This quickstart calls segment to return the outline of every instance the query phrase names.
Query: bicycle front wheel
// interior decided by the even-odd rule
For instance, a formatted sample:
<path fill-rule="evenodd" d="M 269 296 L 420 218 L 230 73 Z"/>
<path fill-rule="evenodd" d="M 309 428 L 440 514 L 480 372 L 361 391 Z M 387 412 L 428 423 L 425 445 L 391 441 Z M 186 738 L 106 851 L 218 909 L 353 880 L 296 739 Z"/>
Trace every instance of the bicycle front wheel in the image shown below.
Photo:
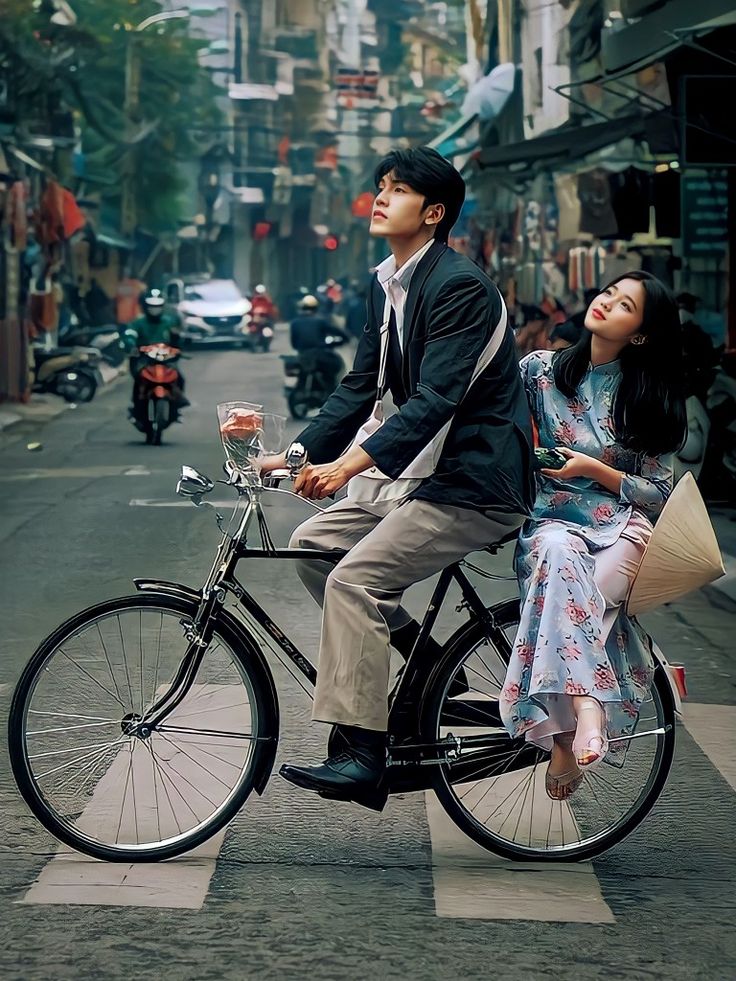
<path fill-rule="evenodd" d="M 620 744 L 610 758 L 618 762 L 586 771 L 582 786 L 566 801 L 551 800 L 545 792 L 545 773 L 550 755 L 523 740 L 510 740 L 500 720 L 499 699 L 518 622 L 518 600 L 491 608 L 494 628 L 476 621 L 459 631 L 446 647 L 447 652 L 427 700 L 422 731 L 427 741 L 454 737 L 469 737 L 454 762 L 437 767 L 434 789 L 445 811 L 463 832 L 488 850 L 511 860 L 565 862 L 589 859 L 617 844 L 643 820 L 663 789 L 673 759 L 676 715 L 664 669 L 657 667 L 649 696 L 641 707 L 633 738 Z M 450 696 L 451 685 L 463 670 L 469 689 L 464 695 Z"/>
<path fill-rule="evenodd" d="M 195 847 L 226 825 L 243 805 L 253 787 L 273 725 L 263 669 L 245 656 L 237 634 L 221 619 L 205 653 L 193 685 L 182 702 L 145 738 L 136 734 L 135 723 L 168 689 L 189 643 L 184 636 L 196 611 L 196 602 L 146 594 L 113 600 L 88 609 L 61 625 L 37 650 L 21 677 L 14 696 L 9 719 L 9 749 L 15 779 L 24 798 L 41 823 L 64 844 L 101 860 L 133 862 L 167 859 Z"/>

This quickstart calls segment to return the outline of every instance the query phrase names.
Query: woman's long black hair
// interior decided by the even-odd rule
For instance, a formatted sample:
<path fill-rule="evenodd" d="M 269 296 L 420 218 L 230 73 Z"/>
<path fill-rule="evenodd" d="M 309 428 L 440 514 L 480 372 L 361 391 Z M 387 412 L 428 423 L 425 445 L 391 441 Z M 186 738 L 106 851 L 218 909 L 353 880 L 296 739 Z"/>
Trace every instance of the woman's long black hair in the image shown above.
<path fill-rule="evenodd" d="M 676 301 L 672 292 L 653 275 L 642 271 L 633 271 L 617 277 L 600 292 L 625 279 L 633 279 L 642 283 L 646 296 L 640 333 L 648 340 L 640 345 L 627 344 L 619 354 L 622 376 L 614 399 L 613 420 L 616 440 L 627 448 L 653 456 L 675 451 L 683 445 L 687 429 L 683 380 L 682 333 Z M 569 398 L 573 398 L 590 364 L 592 334 L 586 329 L 575 345 L 556 352 L 553 357 L 553 371 L 556 387 Z"/>

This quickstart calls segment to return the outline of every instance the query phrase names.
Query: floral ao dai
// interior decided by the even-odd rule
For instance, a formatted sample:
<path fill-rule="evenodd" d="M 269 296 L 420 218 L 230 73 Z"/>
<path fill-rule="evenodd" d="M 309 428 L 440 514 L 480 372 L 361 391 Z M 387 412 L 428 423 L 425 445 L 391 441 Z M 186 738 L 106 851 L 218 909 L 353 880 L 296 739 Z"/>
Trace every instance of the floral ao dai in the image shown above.
<path fill-rule="evenodd" d="M 636 724 L 639 708 L 650 687 L 654 666 L 649 639 L 635 619 L 627 617 L 619 605 L 651 532 L 652 524 L 672 489 L 672 456 L 650 457 L 622 447 L 615 439 L 612 408 L 621 373 L 618 361 L 588 369 L 573 399 L 565 397 L 554 385 L 551 352 L 534 352 L 523 359 L 520 366 L 530 408 L 539 433 L 540 446 L 564 446 L 601 460 L 625 474 L 618 496 L 588 478 L 574 478 L 565 482 L 539 475 L 537 495 L 532 515 L 522 528 L 514 559 L 521 592 L 520 624 L 501 698 L 501 715 L 510 735 L 526 738 L 549 750 L 554 732 L 575 730 L 570 695 L 592 695 L 604 705 L 610 737 L 630 732 Z M 615 563 L 620 595 L 611 603 L 602 569 L 612 556 L 626 556 Z M 615 762 L 615 742 L 608 759 Z"/>

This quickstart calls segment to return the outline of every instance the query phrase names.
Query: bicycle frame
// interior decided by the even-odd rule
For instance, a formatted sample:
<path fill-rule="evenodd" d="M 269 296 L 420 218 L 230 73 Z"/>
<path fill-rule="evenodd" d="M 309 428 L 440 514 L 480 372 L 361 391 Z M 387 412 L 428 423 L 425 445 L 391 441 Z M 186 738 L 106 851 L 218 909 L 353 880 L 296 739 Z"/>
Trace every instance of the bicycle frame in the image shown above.
<path fill-rule="evenodd" d="M 192 622 L 185 624 L 188 646 L 168 691 L 152 705 L 138 725 L 144 735 L 154 729 L 183 701 L 195 680 L 197 672 L 213 635 L 217 612 L 224 607 L 229 592 L 242 608 L 278 646 L 301 675 L 313 686 L 318 675 L 315 667 L 236 577 L 235 570 L 240 559 L 281 559 L 338 562 L 347 552 L 335 550 L 328 553 L 318 550 L 295 548 L 276 548 L 271 542 L 262 505 L 262 492 L 269 491 L 295 497 L 293 493 L 277 487 L 250 486 L 238 488 L 240 500 L 248 499 L 232 536 L 225 530 L 201 592 L 192 595 L 199 596 L 199 607 Z M 463 598 L 460 605 L 488 623 L 489 632 L 497 629 L 490 614 L 462 569 L 462 562 L 457 562 L 443 570 L 433 592 L 393 701 L 393 706 L 402 706 L 419 674 L 414 653 L 422 648 L 430 635 L 453 581 L 459 585 Z M 262 548 L 248 547 L 247 536 L 254 519 L 258 522 L 262 540 Z M 135 580 L 136 588 L 145 591 L 154 591 L 165 584 L 154 581 Z"/>
<path fill-rule="evenodd" d="M 224 607 L 229 592 L 243 609 L 278 646 L 301 675 L 314 686 L 317 676 L 316 668 L 237 579 L 235 570 L 240 559 L 257 558 L 338 562 L 347 553 L 343 550 L 328 552 L 311 549 L 276 548 L 272 543 L 262 505 L 262 494 L 269 491 L 301 499 L 292 492 L 275 487 L 263 486 L 259 482 L 238 486 L 239 500 L 248 499 L 233 536 L 225 530 L 201 593 L 190 593 L 190 598 L 199 597 L 198 610 L 185 635 L 189 645 L 168 691 L 156 701 L 140 720 L 131 720 L 131 724 L 144 738 L 181 703 L 189 691 L 214 633 L 217 612 Z M 459 585 L 463 598 L 458 609 L 465 608 L 486 626 L 489 638 L 499 650 L 507 639 L 463 571 L 463 559 L 445 568 L 440 574 L 392 702 L 389 714 L 389 733 L 396 716 L 405 716 L 413 703 L 411 695 L 432 668 L 415 657 L 430 635 L 453 580 Z M 475 750 L 493 750 L 498 738 L 492 735 L 447 737 L 441 744 L 413 745 L 411 749 L 420 752 L 421 762 L 440 763 L 458 755 L 462 745 Z M 262 548 L 250 548 L 247 543 L 247 535 L 254 518 L 258 522 L 262 543 Z M 453 706 L 452 721 L 460 726 L 469 722 L 463 718 L 462 701 Z M 616 741 L 628 742 L 643 735 L 658 735 L 665 731 L 659 729 L 650 732 L 619 737 Z M 664 657 L 658 658 L 672 689 L 676 687 Z M 135 581 L 138 589 L 154 590 L 163 583 Z M 490 708 L 486 718 L 489 725 L 501 724 L 497 714 Z M 196 494 L 195 504 L 202 506 L 201 494 Z M 475 707 L 474 725 L 480 721 Z"/>

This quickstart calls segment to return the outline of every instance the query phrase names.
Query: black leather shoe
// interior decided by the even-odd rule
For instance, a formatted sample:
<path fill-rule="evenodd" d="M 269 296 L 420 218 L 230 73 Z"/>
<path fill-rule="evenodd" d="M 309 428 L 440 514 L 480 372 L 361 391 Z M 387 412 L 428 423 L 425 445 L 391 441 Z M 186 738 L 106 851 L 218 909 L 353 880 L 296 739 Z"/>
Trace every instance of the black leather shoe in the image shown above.
<path fill-rule="evenodd" d="M 385 733 L 377 733 L 352 727 L 339 726 L 346 750 L 328 758 L 319 766 L 301 767 L 284 764 L 279 771 L 282 777 L 296 786 L 316 792 L 327 799 L 352 801 L 379 811 L 385 806 L 387 795 L 385 775 L 386 767 Z"/>

